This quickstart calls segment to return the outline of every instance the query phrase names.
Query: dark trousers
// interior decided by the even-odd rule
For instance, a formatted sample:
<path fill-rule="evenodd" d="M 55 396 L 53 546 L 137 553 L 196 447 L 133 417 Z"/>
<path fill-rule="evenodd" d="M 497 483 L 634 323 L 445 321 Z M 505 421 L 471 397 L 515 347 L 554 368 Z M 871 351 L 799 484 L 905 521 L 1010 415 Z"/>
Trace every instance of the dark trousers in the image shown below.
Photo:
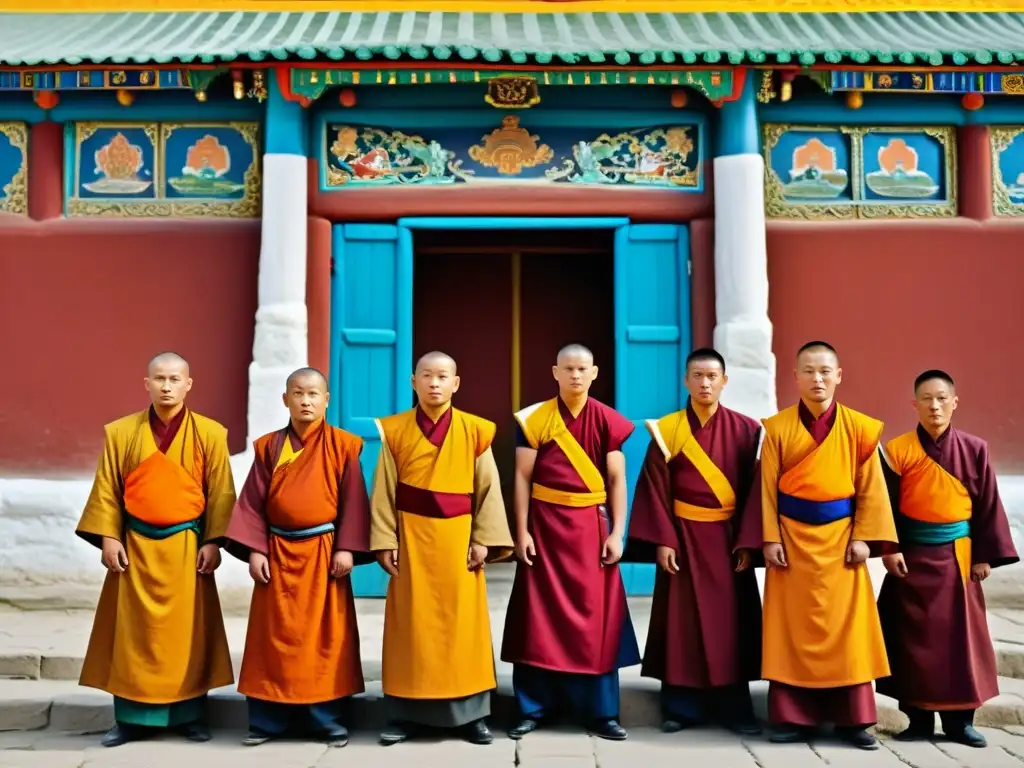
<path fill-rule="evenodd" d="M 962 733 L 965 728 L 973 725 L 975 709 L 965 709 L 963 710 L 948 710 L 939 712 L 940 719 L 943 731 L 946 735 Z M 901 703 L 900 708 L 908 717 L 910 721 L 910 729 L 930 732 L 934 730 L 934 712 Z"/>

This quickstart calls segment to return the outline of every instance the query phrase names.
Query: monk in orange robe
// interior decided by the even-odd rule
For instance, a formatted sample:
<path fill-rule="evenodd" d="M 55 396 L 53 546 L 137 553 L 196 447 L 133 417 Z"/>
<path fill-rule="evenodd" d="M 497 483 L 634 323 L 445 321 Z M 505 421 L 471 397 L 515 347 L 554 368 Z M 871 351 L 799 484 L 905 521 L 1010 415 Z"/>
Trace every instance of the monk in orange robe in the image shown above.
<path fill-rule="evenodd" d="M 376 422 L 383 442 L 375 473 L 371 503 L 370 547 L 390 576 L 385 609 L 382 682 L 390 723 L 380 737 L 384 746 L 402 742 L 422 727 L 457 728 L 470 743 L 489 744 L 493 739 L 485 721 L 490 712 L 490 692 L 497 687 L 483 565 L 511 557 L 512 543 L 491 445 L 497 428 L 493 423 L 452 408 L 451 401 L 460 384 L 454 359 L 435 351 L 418 360 L 412 380 L 419 406 Z"/>
<path fill-rule="evenodd" d="M 163 353 L 150 360 L 144 384 L 152 399 L 152 407 L 105 425 L 105 443 L 92 490 L 75 533 L 101 550 L 108 573 L 103 586 L 79 684 L 113 693 L 116 725 L 101 740 L 107 748 L 145 737 L 159 728 L 175 728 L 192 741 L 206 741 L 211 737 L 204 723 L 206 693 L 234 682 L 230 654 L 213 573 L 221 563 L 219 543 L 225 532 L 235 499 L 225 428 L 185 407 L 184 400 L 192 385 L 187 361 L 175 353 Z"/>
<path fill-rule="evenodd" d="M 288 426 L 255 440 L 253 465 L 243 487 L 226 533 L 228 552 L 249 563 L 250 574 L 255 582 L 238 690 L 248 698 L 249 732 L 242 744 L 252 747 L 294 731 L 324 738 L 333 748 L 347 745 L 349 733 L 342 721 L 347 698 L 364 690 L 355 605 L 349 574 L 356 563 L 373 561 L 369 551 L 369 505 L 359 459 L 363 444 L 360 438 L 323 422 L 329 396 L 326 377 L 318 369 L 302 368 L 288 376 L 283 400 L 291 415 Z"/>
<path fill-rule="evenodd" d="M 902 551 L 882 559 L 888 572 L 882 585 L 878 604 L 892 675 L 877 682 L 879 692 L 897 699 L 911 724 L 894 738 L 905 741 L 933 739 L 936 710 L 947 738 L 972 747 L 986 747 L 986 738 L 973 727 L 974 710 L 998 694 L 997 663 L 988 627 L 982 583 L 995 568 L 1019 562 L 985 441 L 950 425 L 958 403 L 954 381 L 944 370 L 922 372 L 914 384 L 914 404 L 920 420 L 916 428 L 886 444 L 887 475 Z"/>
<path fill-rule="evenodd" d="M 765 436 L 760 457 L 763 554 L 767 567 L 763 611 L 762 675 L 769 681 L 769 719 L 776 729 L 771 739 L 779 744 L 801 740 L 801 730 L 832 722 L 840 735 L 856 747 L 875 750 L 879 745 L 868 729 L 877 719 L 872 681 L 890 673 L 866 559 L 895 552 L 896 533 L 878 448 L 883 424 L 835 402 L 835 391 L 843 376 L 835 349 L 823 341 L 806 343 L 798 352 L 795 376 L 800 395 L 799 403 L 764 421 Z"/>

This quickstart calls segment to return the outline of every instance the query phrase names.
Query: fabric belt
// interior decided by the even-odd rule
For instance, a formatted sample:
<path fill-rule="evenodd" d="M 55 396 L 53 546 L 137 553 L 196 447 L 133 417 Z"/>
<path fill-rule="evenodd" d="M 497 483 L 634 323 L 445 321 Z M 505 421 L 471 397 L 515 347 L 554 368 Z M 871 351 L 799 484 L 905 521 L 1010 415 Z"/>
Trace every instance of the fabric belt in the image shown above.
<path fill-rule="evenodd" d="M 914 544 L 929 545 L 936 545 L 947 544 L 970 536 L 970 524 L 968 520 L 948 523 L 933 523 L 920 521 L 901 514 L 897 519 L 899 540 Z"/>
<path fill-rule="evenodd" d="M 675 516 L 685 520 L 697 522 L 718 522 L 730 520 L 735 511 L 735 507 L 709 508 L 691 504 L 678 500 L 673 500 L 673 511 Z"/>
<path fill-rule="evenodd" d="M 335 530 L 335 524 L 332 522 L 301 529 L 284 529 L 273 526 L 269 526 L 270 533 L 279 537 L 294 540 L 304 539 L 322 535 Z"/>
<path fill-rule="evenodd" d="M 184 531 L 191 530 L 195 532 L 197 536 L 201 536 L 202 531 L 201 518 L 169 526 L 159 527 L 144 522 L 125 512 L 125 519 L 128 529 L 148 539 L 159 540 L 165 539 Z"/>
<path fill-rule="evenodd" d="M 816 501 L 804 499 L 779 492 L 778 497 L 778 508 L 781 515 L 795 521 L 811 525 L 825 525 L 842 519 L 851 517 L 853 512 L 852 498 L 847 498 L 828 501 Z"/>
<path fill-rule="evenodd" d="M 606 491 L 590 492 L 570 492 L 558 490 L 534 483 L 532 486 L 531 497 L 539 501 L 575 508 L 582 508 L 607 503 L 607 495 Z"/>

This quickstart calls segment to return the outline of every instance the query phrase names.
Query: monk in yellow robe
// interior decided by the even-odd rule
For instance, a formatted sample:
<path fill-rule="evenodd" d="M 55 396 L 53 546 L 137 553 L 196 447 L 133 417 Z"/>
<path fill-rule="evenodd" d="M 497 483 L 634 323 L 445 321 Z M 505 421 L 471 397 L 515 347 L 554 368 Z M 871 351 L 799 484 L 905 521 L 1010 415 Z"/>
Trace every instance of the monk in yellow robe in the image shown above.
<path fill-rule="evenodd" d="M 390 578 L 385 607 L 382 682 L 390 723 L 380 737 L 384 746 L 402 742 L 421 728 L 457 728 L 469 743 L 490 744 L 493 738 L 485 720 L 490 715 L 490 694 L 496 687 L 492 640 L 483 566 L 512 556 L 512 542 L 491 445 L 497 428 L 493 423 L 452 408 L 451 401 L 460 384 L 454 359 L 435 351 L 418 360 L 412 380 L 418 401 L 417 408 L 376 421 L 382 440 L 372 491 L 370 546 Z"/>
<path fill-rule="evenodd" d="M 368 500 L 359 458 L 364 443 L 359 437 L 323 422 L 329 398 L 326 377 L 314 368 L 302 368 L 289 375 L 283 400 L 291 415 L 287 426 L 255 440 L 253 466 L 243 487 L 226 534 L 228 552 L 249 564 L 250 575 L 255 581 L 238 689 L 248 699 L 249 733 L 242 744 L 254 747 L 273 738 L 301 732 L 326 740 L 331 747 L 342 747 L 348 743 L 348 732 L 343 722 L 348 697 L 364 691 L 355 605 L 349 575 L 355 563 L 370 562 Z"/>
<path fill-rule="evenodd" d="M 883 424 L 835 402 L 835 391 L 843 376 L 835 349 L 823 341 L 806 343 L 798 352 L 795 376 L 800 395 L 799 403 L 764 421 L 765 435 L 761 453 L 763 552 L 767 567 L 763 611 L 763 678 L 769 680 L 769 719 L 776 729 L 771 741 L 785 743 L 801 740 L 801 731 L 830 721 L 845 740 L 861 749 L 877 749 L 878 743 L 868 729 L 877 719 L 872 681 L 889 675 L 889 666 L 866 559 L 895 552 L 896 532 L 878 448 Z"/>
<path fill-rule="evenodd" d="M 106 691 L 114 695 L 116 724 L 102 740 L 108 748 L 150 735 L 157 728 L 177 728 L 193 742 L 211 738 L 203 720 L 207 692 L 234 682 L 230 655 L 213 573 L 221 562 L 219 543 L 227 527 L 235 499 L 225 427 L 186 408 L 183 402 L 192 385 L 187 361 L 173 353 L 163 353 L 150 361 L 144 384 L 152 399 L 152 407 L 108 424 L 103 451 L 89 499 L 75 533 L 101 550 L 108 573 L 101 594 L 79 684 Z"/>

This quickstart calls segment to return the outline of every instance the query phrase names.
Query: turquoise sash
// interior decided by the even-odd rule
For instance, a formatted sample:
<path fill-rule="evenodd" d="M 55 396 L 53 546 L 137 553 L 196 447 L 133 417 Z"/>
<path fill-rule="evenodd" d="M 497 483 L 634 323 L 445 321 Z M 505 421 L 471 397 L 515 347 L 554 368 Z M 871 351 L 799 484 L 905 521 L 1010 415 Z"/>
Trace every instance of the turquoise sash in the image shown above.
<path fill-rule="evenodd" d="M 133 531 L 146 538 L 156 540 L 163 540 L 183 531 L 192 530 L 198 537 L 202 535 L 201 518 L 167 527 L 155 527 L 136 518 L 125 512 L 125 519 L 128 529 Z"/>
<path fill-rule="evenodd" d="M 295 540 L 309 538 L 331 532 L 335 530 L 335 523 L 326 523 L 320 525 L 302 529 L 289 530 L 270 526 L 270 533 L 283 538 Z"/>
<path fill-rule="evenodd" d="M 916 520 L 900 514 L 898 520 L 898 535 L 900 540 L 911 544 L 930 545 L 938 545 L 950 543 L 970 536 L 970 521 L 963 521 L 948 523 L 929 523 Z"/>

